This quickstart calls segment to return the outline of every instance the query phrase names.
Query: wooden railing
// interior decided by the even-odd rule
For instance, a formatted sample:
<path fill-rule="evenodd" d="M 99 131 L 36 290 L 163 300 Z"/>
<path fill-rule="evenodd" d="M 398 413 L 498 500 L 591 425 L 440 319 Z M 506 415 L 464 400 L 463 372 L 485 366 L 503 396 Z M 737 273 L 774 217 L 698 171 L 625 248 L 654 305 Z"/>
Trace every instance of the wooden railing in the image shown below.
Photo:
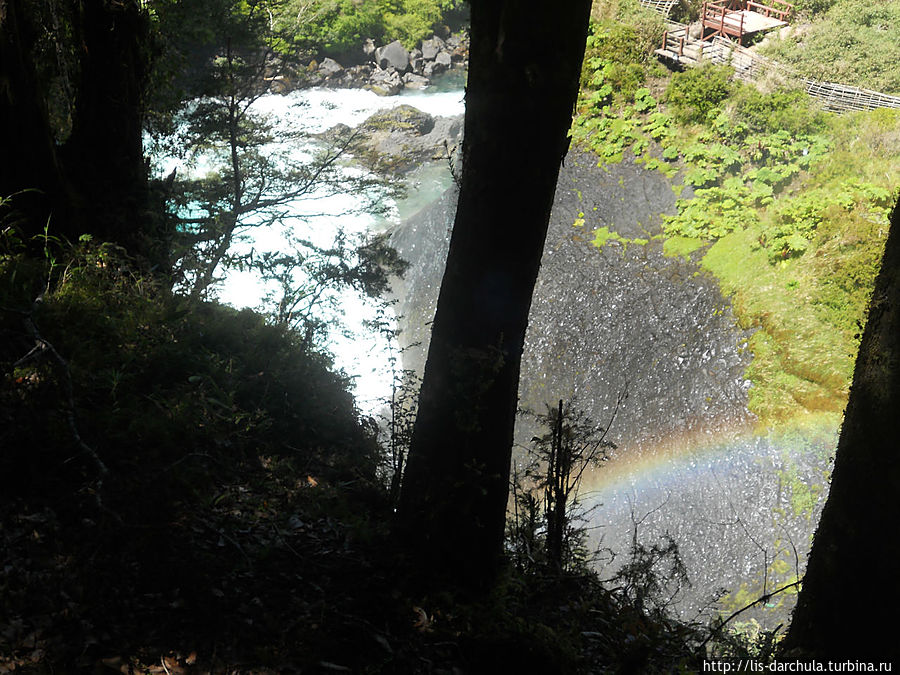
<path fill-rule="evenodd" d="M 751 0 L 746 0 L 745 5 L 746 9 L 762 14 L 767 17 L 774 17 L 781 21 L 788 22 L 793 17 L 795 10 L 795 6 L 784 0 L 768 0 L 769 4 L 765 4 Z"/>
<path fill-rule="evenodd" d="M 670 21 L 669 27 L 663 34 L 662 45 L 662 49 L 676 54 L 680 57 L 684 55 L 684 48 L 688 41 L 687 32 L 687 27 Z"/>
<path fill-rule="evenodd" d="M 730 0 L 716 0 L 703 3 L 701 16 L 704 28 L 713 30 L 714 34 L 723 36 L 732 35 L 740 40 L 744 33 L 744 14 L 738 14 L 739 19 L 730 21 L 726 20 L 729 15 L 740 11 L 740 8 L 735 9 L 734 5 L 739 3 L 735 3 Z"/>
<path fill-rule="evenodd" d="M 716 58 L 710 59 L 715 63 L 730 64 L 735 70 L 735 77 L 746 80 L 775 77 L 804 87 L 808 95 L 819 100 L 824 110 L 837 113 L 884 108 L 900 109 L 900 97 L 862 88 L 835 83 L 815 80 L 801 76 L 791 68 L 735 44 L 721 37 L 715 37 L 712 45 L 717 48 L 706 51 Z"/>

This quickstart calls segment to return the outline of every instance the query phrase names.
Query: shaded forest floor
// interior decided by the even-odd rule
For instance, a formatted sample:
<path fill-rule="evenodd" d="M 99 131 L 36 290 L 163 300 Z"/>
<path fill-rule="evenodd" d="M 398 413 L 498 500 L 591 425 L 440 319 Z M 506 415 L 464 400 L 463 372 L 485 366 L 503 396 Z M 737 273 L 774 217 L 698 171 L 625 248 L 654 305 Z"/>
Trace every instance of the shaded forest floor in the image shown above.
<path fill-rule="evenodd" d="M 648 616 L 619 602 L 591 577 L 544 578 L 508 576 L 493 595 L 473 601 L 418 591 L 401 552 L 392 547 L 387 528 L 389 508 L 377 492 L 361 486 L 318 483 L 314 476 L 301 475 L 286 461 L 242 467 L 244 479 L 220 483 L 212 503 L 181 514 L 172 522 L 124 524 L 108 513 L 77 514 L 62 504 L 31 505 L 22 500 L 5 505 L 2 515 L 0 590 L 5 610 L 0 623 L 0 672 L 273 673 L 316 672 L 396 673 L 591 672 L 644 672 L 699 665 L 688 646 L 699 638 L 695 628 Z"/>

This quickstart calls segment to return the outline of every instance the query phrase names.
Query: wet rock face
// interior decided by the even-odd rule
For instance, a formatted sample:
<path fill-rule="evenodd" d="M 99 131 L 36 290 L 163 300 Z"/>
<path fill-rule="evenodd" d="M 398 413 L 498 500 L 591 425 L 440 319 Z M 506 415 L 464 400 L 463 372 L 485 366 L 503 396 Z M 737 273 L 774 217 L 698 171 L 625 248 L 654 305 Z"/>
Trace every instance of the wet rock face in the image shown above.
<path fill-rule="evenodd" d="M 593 230 L 605 225 L 627 239 L 649 239 L 660 230 L 660 213 L 674 211 L 675 196 L 666 177 L 629 162 L 598 169 L 594 158 L 571 152 L 561 171 L 541 268 L 532 304 L 520 381 L 520 407 L 540 411 L 560 398 L 575 399 L 577 406 L 598 422 L 606 422 L 617 395 L 627 387 L 629 395 L 609 435 L 620 446 L 650 442 L 671 433 L 695 432 L 727 422 L 740 423 L 746 419 L 747 386 L 742 376 L 750 357 L 740 349 L 740 342 L 748 336 L 736 327 L 728 304 L 713 281 L 698 272 L 698 266 L 687 260 L 664 257 L 659 240 L 643 244 L 609 241 L 601 251 L 592 244 Z M 428 325 L 433 315 L 448 245 L 455 201 L 451 190 L 441 201 L 409 220 L 395 232 L 391 241 L 411 264 L 402 286 L 399 313 L 403 314 L 404 341 L 423 344 L 405 355 L 405 365 L 421 370 L 427 351 Z M 523 428 L 516 434 L 527 441 L 535 430 Z"/>
<path fill-rule="evenodd" d="M 660 214 L 674 211 L 675 196 L 667 179 L 628 161 L 600 169 L 589 155 L 571 154 L 561 172 L 541 268 L 535 290 L 523 360 L 520 407 L 542 411 L 544 403 L 571 398 L 595 420 L 605 422 L 619 392 L 627 389 L 629 397 L 619 412 L 611 433 L 612 440 L 626 445 L 655 440 L 673 433 L 691 432 L 746 420 L 747 385 L 742 378 L 751 356 L 740 349 L 740 343 L 749 336 L 737 328 L 732 314 L 715 281 L 700 273 L 696 264 L 683 259 L 664 257 L 661 242 L 650 238 L 660 233 Z M 594 229 L 605 226 L 628 240 L 648 240 L 644 243 L 609 240 L 600 251 L 591 243 Z"/>
<path fill-rule="evenodd" d="M 796 472 L 803 485 L 819 485 L 828 469 L 827 457 L 835 437 L 762 437 L 748 433 L 747 388 L 742 375 L 752 356 L 739 345 L 750 335 L 736 326 L 728 303 L 694 261 L 663 256 L 661 243 L 650 238 L 660 230 L 660 213 L 674 212 L 675 195 L 667 178 L 629 162 L 598 169 L 595 158 L 572 152 L 562 167 L 541 267 L 533 299 L 521 370 L 520 407 L 542 412 L 560 398 L 570 399 L 595 422 L 606 425 L 617 396 L 626 386 L 629 394 L 606 437 L 618 445 L 614 459 L 585 477 L 583 505 L 590 518 L 589 546 L 614 552 L 619 556 L 602 571 L 607 578 L 627 559 L 634 535 L 649 547 L 668 535 L 675 538 L 693 586 L 680 592 L 676 606 L 689 619 L 724 587 L 736 591 L 744 584 L 753 598 L 772 588 L 771 564 L 775 554 L 792 569 L 794 544 L 803 555 L 817 515 L 795 510 L 784 484 L 785 471 Z M 391 242 L 412 265 L 401 283 L 396 284 L 402 343 L 413 346 L 403 353 L 404 366 L 422 372 L 449 241 L 456 196 L 450 189 L 439 202 L 408 220 L 393 233 Z M 516 428 L 516 443 L 527 448 L 533 436 L 545 432 L 523 415 Z M 601 251 L 591 243 L 594 229 L 605 226 L 630 242 L 609 239 Z M 770 628 L 788 619 L 791 602 L 767 616 L 753 615 Z"/>

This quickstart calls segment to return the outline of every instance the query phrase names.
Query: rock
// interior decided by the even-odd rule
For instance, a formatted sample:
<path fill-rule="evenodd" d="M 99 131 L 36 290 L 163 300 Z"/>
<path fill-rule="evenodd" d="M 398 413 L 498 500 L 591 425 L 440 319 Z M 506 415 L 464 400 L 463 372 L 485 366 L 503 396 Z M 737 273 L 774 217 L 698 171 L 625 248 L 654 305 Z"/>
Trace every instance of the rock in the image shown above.
<path fill-rule="evenodd" d="M 445 51 L 441 51 L 436 57 L 434 62 L 436 66 L 441 66 L 444 70 L 449 69 L 452 65 L 452 59 L 451 54 Z"/>
<path fill-rule="evenodd" d="M 322 138 L 330 143 L 334 143 L 342 141 L 345 139 L 349 138 L 352 133 L 352 130 L 347 124 L 340 123 L 323 132 L 320 137 Z"/>
<path fill-rule="evenodd" d="M 375 57 L 376 48 L 373 38 L 367 38 L 363 44 L 362 50 L 365 57 L 369 60 L 374 61 Z"/>
<path fill-rule="evenodd" d="M 357 158 L 374 170 L 394 172 L 406 171 L 425 161 L 443 157 L 445 153 L 444 144 L 456 145 L 462 137 L 463 117 L 433 117 L 406 104 L 393 109 L 376 113 L 354 130 L 355 139 L 352 149 Z M 347 132 L 341 128 L 340 133 Z"/>
<path fill-rule="evenodd" d="M 426 63 L 421 74 L 425 77 L 430 79 L 446 71 L 446 67 L 433 61 L 431 61 Z"/>
<path fill-rule="evenodd" d="M 403 80 L 406 88 L 411 89 L 422 89 L 428 86 L 430 83 L 429 79 L 415 73 L 408 73 L 404 75 Z"/>
<path fill-rule="evenodd" d="M 398 131 L 415 135 L 423 135 L 428 133 L 434 128 L 435 120 L 432 116 L 409 105 L 400 105 L 395 108 L 378 112 L 371 116 L 360 126 L 361 130 L 373 132 L 380 131 L 387 131 L 391 132 Z"/>
<path fill-rule="evenodd" d="M 399 40 L 395 41 L 387 45 L 376 50 L 376 62 L 380 68 L 385 69 L 390 68 L 394 68 L 400 73 L 405 73 L 409 68 L 409 54 L 402 44 Z"/>
<path fill-rule="evenodd" d="M 270 78 L 266 78 L 269 88 L 269 92 L 277 94 L 283 94 L 289 92 L 292 88 L 291 80 L 284 75 L 277 75 Z"/>
<path fill-rule="evenodd" d="M 434 35 L 431 39 L 423 41 L 421 48 L 422 56 L 426 61 L 431 61 L 435 59 L 437 55 L 444 47 L 444 41 L 440 38 Z"/>
<path fill-rule="evenodd" d="M 368 83 L 375 69 L 370 64 L 363 64 L 361 65 L 353 66 L 345 69 L 343 80 L 346 86 L 356 88 L 362 88 Z"/>
<path fill-rule="evenodd" d="M 386 70 L 376 68 L 369 81 L 365 87 L 382 96 L 387 96 L 396 95 L 403 87 L 403 83 L 400 76 L 397 71 L 391 68 Z"/>
<path fill-rule="evenodd" d="M 318 68 L 318 71 L 325 77 L 330 79 L 342 73 L 344 70 L 343 66 L 332 58 L 325 57 Z"/>

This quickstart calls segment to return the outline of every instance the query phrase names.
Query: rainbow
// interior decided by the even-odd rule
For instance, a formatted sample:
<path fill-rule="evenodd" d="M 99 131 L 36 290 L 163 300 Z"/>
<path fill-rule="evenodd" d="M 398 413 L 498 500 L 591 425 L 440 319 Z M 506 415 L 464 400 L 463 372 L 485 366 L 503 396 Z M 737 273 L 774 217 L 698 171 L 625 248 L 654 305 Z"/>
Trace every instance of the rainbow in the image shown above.
<path fill-rule="evenodd" d="M 692 468 L 711 466 L 741 452 L 752 454 L 756 446 L 785 449 L 789 452 L 796 448 L 809 447 L 828 448 L 832 454 L 836 445 L 839 416 L 832 414 L 816 414 L 773 429 L 760 429 L 748 422 L 736 424 L 725 421 L 678 433 L 658 434 L 654 437 L 640 440 L 618 450 L 600 466 L 587 471 L 583 478 L 582 494 L 595 492 L 606 493 L 638 489 L 647 485 L 671 483 L 675 478 L 691 472 Z"/>

